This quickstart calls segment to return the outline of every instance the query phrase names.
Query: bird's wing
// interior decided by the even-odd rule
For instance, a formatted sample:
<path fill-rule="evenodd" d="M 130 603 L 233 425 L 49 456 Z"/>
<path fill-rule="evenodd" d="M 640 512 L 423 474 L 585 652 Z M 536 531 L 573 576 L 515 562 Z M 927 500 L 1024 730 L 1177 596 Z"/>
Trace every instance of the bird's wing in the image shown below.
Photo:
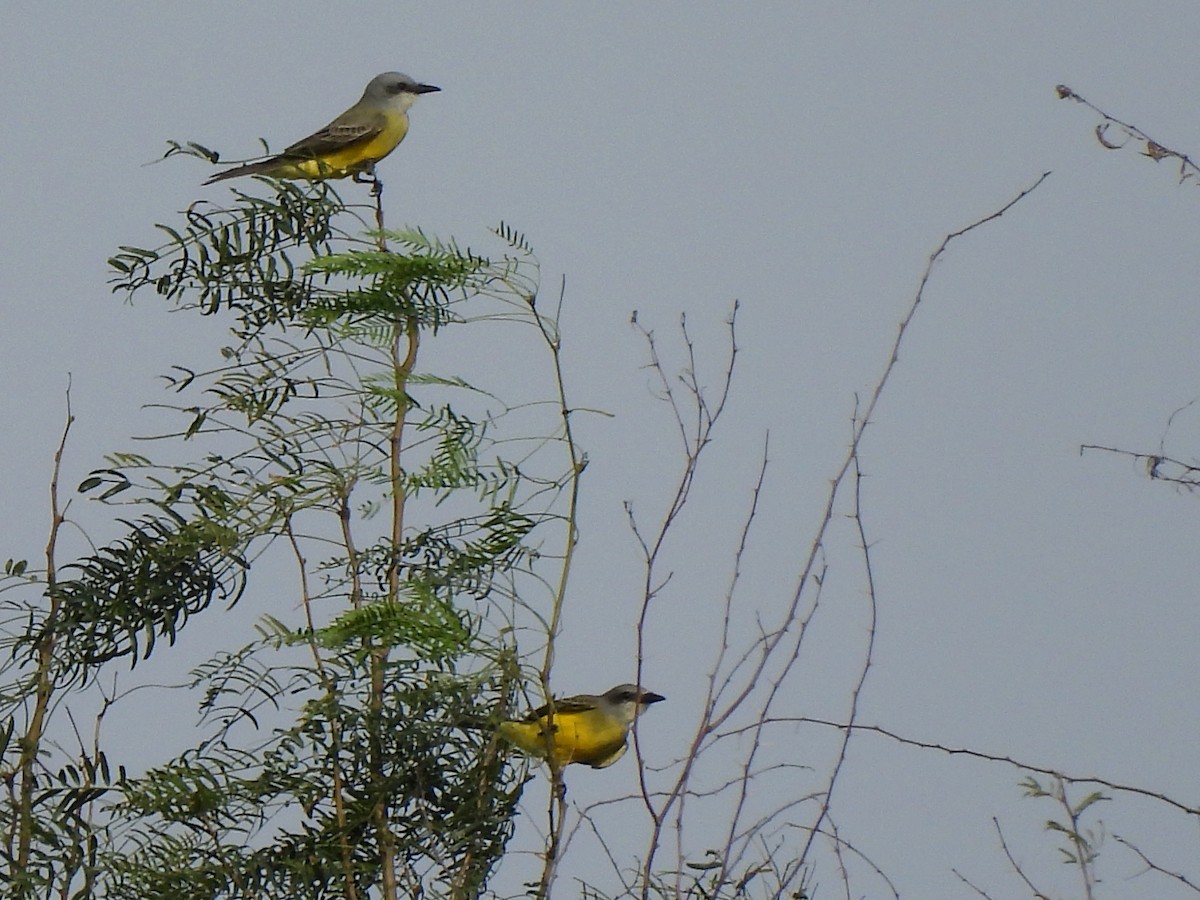
<path fill-rule="evenodd" d="M 622 757 L 626 752 L 628 748 L 626 743 L 622 742 L 609 756 L 591 762 L 590 766 L 595 769 L 605 768 L 612 765 Z"/>
<path fill-rule="evenodd" d="M 318 131 L 286 148 L 279 156 L 301 158 L 314 158 L 335 151 L 344 149 L 354 144 L 371 140 L 379 134 L 387 125 L 386 116 L 380 111 L 370 112 L 355 110 L 349 110 Z"/>
<path fill-rule="evenodd" d="M 587 712 L 597 707 L 597 698 L 589 696 L 576 696 L 554 700 L 554 711 L 555 715 Z M 525 717 L 525 721 L 535 721 L 550 714 L 550 705 L 544 705 L 531 712 Z"/>

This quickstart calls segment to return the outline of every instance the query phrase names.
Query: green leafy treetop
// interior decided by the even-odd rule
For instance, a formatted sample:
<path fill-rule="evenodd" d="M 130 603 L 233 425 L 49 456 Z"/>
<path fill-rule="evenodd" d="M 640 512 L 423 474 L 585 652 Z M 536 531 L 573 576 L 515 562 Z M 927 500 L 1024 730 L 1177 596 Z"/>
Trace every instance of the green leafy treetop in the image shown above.
<path fill-rule="evenodd" d="M 545 434 L 506 434 L 509 407 L 457 375 L 418 370 L 422 340 L 474 319 L 518 319 L 556 359 L 555 327 L 535 310 L 537 266 L 522 236 L 500 227 L 501 258 L 489 259 L 417 231 L 366 229 L 364 215 L 325 185 L 265 181 L 269 197 L 238 192 L 232 208 L 191 207 L 156 249 L 124 247 L 111 260 L 117 291 L 140 297 L 151 290 L 181 311 L 230 321 L 232 340 L 208 372 L 177 366 L 167 380 L 181 424 L 155 439 L 171 462 L 131 453 L 112 454 L 79 488 L 117 513 L 118 536 L 63 564 L 50 552 L 45 570 L 10 560 L 3 584 L 5 662 L 1 674 L 7 726 L 0 739 L 8 791 L 1 802 L 7 896 L 170 898 L 477 896 L 509 839 L 523 774 L 507 764 L 491 728 L 464 727 L 508 714 L 530 649 L 517 647 L 518 635 L 544 645 L 559 600 L 536 569 L 569 559 L 573 483 L 581 469 L 557 397 Z M 114 676 L 170 649 L 183 629 L 235 606 L 253 606 L 254 633 L 209 630 L 227 640 L 188 679 L 203 719 L 185 752 L 137 773 L 109 763 L 113 742 L 98 725 L 111 704 L 134 701 L 111 690 Z M 75 740 L 63 713 L 90 708 L 98 718 L 95 741 Z M 66 541 L 56 494 L 50 549 Z"/>

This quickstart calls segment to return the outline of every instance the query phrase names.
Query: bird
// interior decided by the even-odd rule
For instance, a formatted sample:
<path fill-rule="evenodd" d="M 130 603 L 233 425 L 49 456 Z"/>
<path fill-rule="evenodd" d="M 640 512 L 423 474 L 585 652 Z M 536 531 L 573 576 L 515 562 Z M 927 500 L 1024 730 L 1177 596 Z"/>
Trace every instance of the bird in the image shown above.
<path fill-rule="evenodd" d="M 373 175 L 375 164 L 390 154 L 406 135 L 409 124 L 407 112 L 418 95 L 440 91 L 439 87 L 421 83 L 398 71 L 379 74 L 369 82 L 360 100 L 324 127 L 268 159 L 244 164 L 218 173 L 207 179 L 206 184 L 241 176 L 259 174 L 278 178 L 320 180 L 353 176 L 356 181 Z"/>
<path fill-rule="evenodd" d="M 505 720 L 498 725 L 498 734 L 527 754 L 546 758 L 551 750 L 557 767 L 577 762 L 598 769 L 612 765 L 626 753 L 629 730 L 635 720 L 648 706 L 666 699 L 661 695 L 648 691 L 635 684 L 626 683 L 617 686 L 600 695 L 584 694 L 553 700 L 553 712 L 549 704 L 536 709 L 521 719 Z M 547 726 L 552 722 L 552 729 L 548 734 Z"/>

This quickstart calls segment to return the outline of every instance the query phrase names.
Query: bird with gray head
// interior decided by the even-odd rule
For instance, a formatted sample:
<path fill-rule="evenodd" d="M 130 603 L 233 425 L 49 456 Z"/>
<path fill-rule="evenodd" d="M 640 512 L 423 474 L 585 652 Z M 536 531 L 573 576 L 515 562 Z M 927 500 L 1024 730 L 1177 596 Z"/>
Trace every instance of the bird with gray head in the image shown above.
<path fill-rule="evenodd" d="M 403 73 L 387 72 L 372 78 L 358 102 L 322 128 L 270 158 L 237 166 L 214 175 L 204 183 L 208 184 L 230 178 L 256 174 L 279 178 L 318 180 L 351 176 L 356 180 L 373 175 L 375 165 L 393 151 L 407 134 L 409 123 L 407 113 L 418 95 L 439 91 L 438 87 L 420 83 Z"/>
<path fill-rule="evenodd" d="M 583 694 L 562 698 L 534 710 L 522 718 L 504 721 L 499 724 L 499 734 L 526 754 L 543 757 L 551 756 L 558 767 L 578 762 L 596 768 L 605 768 L 620 759 L 627 750 L 629 733 L 636 718 L 651 705 L 666 698 L 634 684 L 626 683 L 612 688 L 601 695 Z"/>

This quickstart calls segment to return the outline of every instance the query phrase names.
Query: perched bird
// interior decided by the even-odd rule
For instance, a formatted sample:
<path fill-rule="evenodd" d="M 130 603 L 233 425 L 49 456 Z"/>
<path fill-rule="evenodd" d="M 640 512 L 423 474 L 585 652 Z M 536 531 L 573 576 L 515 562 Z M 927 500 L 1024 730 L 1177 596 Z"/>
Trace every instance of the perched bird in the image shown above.
<path fill-rule="evenodd" d="M 580 695 L 554 700 L 552 716 L 550 706 L 542 706 L 521 719 L 501 722 L 498 729 L 500 735 L 526 753 L 545 758 L 552 747 L 557 766 L 578 762 L 596 768 L 604 768 L 614 763 L 626 752 L 629 731 L 636 717 L 650 705 L 662 701 L 664 697 L 633 684 L 621 684 L 600 695 Z M 547 726 L 551 721 L 553 730 L 547 735 Z"/>
<path fill-rule="evenodd" d="M 407 112 L 419 94 L 440 91 L 439 87 L 419 83 L 402 73 L 388 72 L 374 77 L 367 86 L 360 100 L 319 131 L 293 144 L 277 155 L 261 161 L 244 164 L 218 173 L 207 180 L 205 184 L 240 176 L 259 174 L 279 178 L 320 180 L 372 174 L 375 164 L 389 154 L 404 139 L 409 125 Z"/>

